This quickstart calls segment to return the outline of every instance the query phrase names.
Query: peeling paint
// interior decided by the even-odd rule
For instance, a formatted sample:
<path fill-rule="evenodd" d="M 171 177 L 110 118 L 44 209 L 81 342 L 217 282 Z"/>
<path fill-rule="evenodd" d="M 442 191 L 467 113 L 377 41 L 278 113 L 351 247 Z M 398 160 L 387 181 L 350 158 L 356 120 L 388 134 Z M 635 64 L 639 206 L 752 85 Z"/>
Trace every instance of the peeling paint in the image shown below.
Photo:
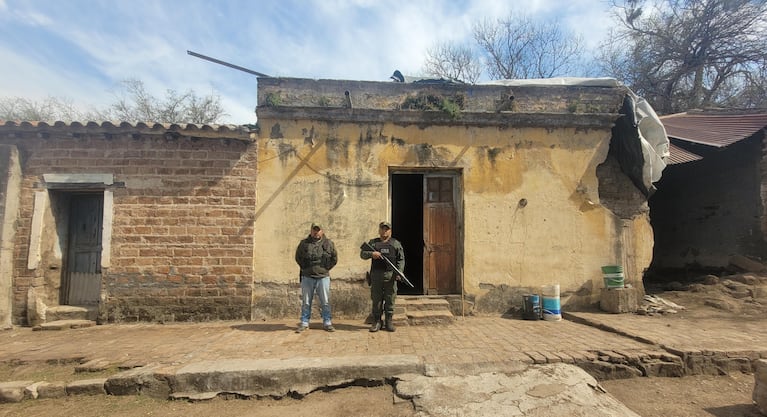
<path fill-rule="evenodd" d="M 359 243 L 371 237 L 377 222 L 391 214 L 392 198 L 389 181 L 392 172 L 452 169 L 460 171 L 461 195 L 461 253 L 464 294 L 476 300 L 475 306 L 480 313 L 501 311 L 521 304 L 521 294 L 545 284 L 558 283 L 575 305 L 593 304 L 601 277 L 600 266 L 619 262 L 632 264 L 639 275 L 651 258 L 652 234 L 642 195 L 634 196 L 626 175 L 604 163 L 609 149 L 612 123 L 577 124 L 587 118 L 604 121 L 604 115 L 559 115 L 569 101 L 536 90 L 535 96 L 502 88 L 480 98 L 501 106 L 520 106 L 529 116 L 462 111 L 461 120 L 450 125 L 439 111 L 394 110 L 376 101 L 376 95 L 355 94 L 355 113 L 345 118 L 335 110 L 296 108 L 293 113 L 268 109 L 259 115 L 265 127 L 278 120 L 282 123 L 280 131 L 306 161 L 293 157 L 283 167 L 264 163 L 259 171 L 259 199 L 274 202 L 254 224 L 257 236 L 284 236 L 259 249 L 254 260 L 254 273 L 266 280 L 280 282 L 293 274 L 292 249 L 311 218 L 326 218 L 339 251 L 339 262 L 333 276 L 347 279 L 363 274 L 369 265 L 359 260 Z M 406 95 L 387 85 L 375 85 L 393 102 L 401 102 Z M 307 135 L 326 139 L 324 145 L 311 156 Z M 300 80 L 306 99 L 320 94 L 308 88 L 314 82 Z M 475 101 L 481 97 L 466 96 L 467 108 L 488 104 Z M 480 123 L 482 117 L 495 117 L 490 125 Z M 540 116 L 549 109 L 554 120 Z M 614 104 L 618 109 L 623 98 L 616 96 Z M 327 120 L 320 111 L 328 111 Z"/>
<path fill-rule="evenodd" d="M 280 129 L 280 124 L 276 123 L 272 125 L 270 133 L 270 138 L 275 139 L 279 139 L 283 138 L 283 135 Z"/>
<path fill-rule="evenodd" d="M 341 140 L 335 137 L 329 137 L 326 141 L 326 146 L 327 148 L 326 153 L 327 161 L 330 166 L 340 163 L 344 164 L 348 162 L 349 154 L 349 142 Z"/>

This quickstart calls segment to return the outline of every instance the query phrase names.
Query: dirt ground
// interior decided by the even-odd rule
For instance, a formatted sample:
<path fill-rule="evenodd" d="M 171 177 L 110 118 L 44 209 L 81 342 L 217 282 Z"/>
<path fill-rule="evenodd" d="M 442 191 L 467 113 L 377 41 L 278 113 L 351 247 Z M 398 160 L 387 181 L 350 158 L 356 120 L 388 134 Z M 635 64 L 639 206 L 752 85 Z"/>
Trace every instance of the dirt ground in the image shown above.
<path fill-rule="evenodd" d="M 212 400 L 196 402 L 159 400 L 140 396 L 126 396 L 122 397 L 106 396 L 76 397 L 28 401 L 20 403 L 0 405 L 0 417 L 31 416 L 127 417 L 140 416 L 189 417 L 229 416 L 256 417 L 314 417 L 318 416 L 339 417 L 353 416 L 366 417 L 411 417 L 416 415 L 410 402 L 394 402 L 393 388 L 388 385 L 375 387 L 350 387 L 328 392 L 314 392 L 301 399 L 286 398 L 282 399 L 231 399 L 217 398 Z"/>
<path fill-rule="evenodd" d="M 386 385 L 372 388 L 355 387 L 345 388 L 329 392 L 315 392 L 301 399 L 217 399 L 201 402 L 167 401 L 135 396 L 118 397 L 110 396 L 75 397 L 61 399 L 25 401 L 21 403 L 0 405 L 0 417 L 30 416 L 73 416 L 90 417 L 109 416 L 118 417 L 143 416 L 184 417 L 206 417 L 210 416 L 309 417 L 321 416 L 334 417 L 358 416 L 363 417 L 414 417 L 416 413 L 408 401 L 395 401 L 392 387 Z M 622 380 L 604 381 L 600 383 L 608 392 L 635 412 L 644 417 L 698 417 L 702 416 L 725 417 L 756 417 L 760 415 L 751 400 L 754 383 L 754 375 L 737 373 L 729 376 L 702 376 L 678 378 L 635 378 Z"/>
<path fill-rule="evenodd" d="M 157 400 L 145 397 L 123 397 L 101 396 L 29 401 L 15 404 L 0 404 L 0 416 L 50 416 L 73 415 L 86 417 L 95 416 L 133 416 L 200 417 L 213 415 L 274 417 L 288 415 L 296 417 L 307 416 L 343 417 L 347 416 L 394 417 L 411 417 L 416 415 L 410 402 L 396 399 L 391 385 L 373 387 L 349 387 L 327 392 L 315 392 L 301 399 L 258 399 L 218 398 L 210 401 L 194 402 Z M 761 416 L 751 400 L 754 384 L 753 374 L 734 373 L 722 376 L 700 376 L 677 378 L 636 378 L 621 380 L 601 381 L 601 385 L 612 395 L 643 417 L 694 417 L 702 416 L 725 417 L 754 417 Z M 748 275 L 738 275 L 720 279 L 703 276 L 691 281 L 666 283 L 661 286 L 647 284 L 647 292 L 685 308 L 680 310 L 665 306 L 665 313 L 650 311 L 671 322 L 685 318 L 706 317 L 738 318 L 756 320 L 765 319 L 767 312 L 767 298 L 750 292 L 757 286 L 767 286 L 767 278 Z M 55 369 L 13 369 L 0 367 L 0 377 L 31 375 L 42 373 L 60 372 Z"/>

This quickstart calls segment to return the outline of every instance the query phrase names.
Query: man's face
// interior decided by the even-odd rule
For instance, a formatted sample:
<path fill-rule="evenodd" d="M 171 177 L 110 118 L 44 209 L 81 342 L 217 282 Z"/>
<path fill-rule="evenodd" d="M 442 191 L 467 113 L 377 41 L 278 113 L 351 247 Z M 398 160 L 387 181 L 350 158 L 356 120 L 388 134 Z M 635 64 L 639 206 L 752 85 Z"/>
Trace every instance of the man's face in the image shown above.
<path fill-rule="evenodd" d="M 380 228 L 379 226 L 379 235 L 382 240 L 388 240 L 391 236 L 391 229 L 385 226 L 381 226 Z"/>
<path fill-rule="evenodd" d="M 324 234 L 322 229 L 320 229 L 315 227 L 311 229 L 311 237 L 315 239 L 320 239 L 323 235 Z"/>

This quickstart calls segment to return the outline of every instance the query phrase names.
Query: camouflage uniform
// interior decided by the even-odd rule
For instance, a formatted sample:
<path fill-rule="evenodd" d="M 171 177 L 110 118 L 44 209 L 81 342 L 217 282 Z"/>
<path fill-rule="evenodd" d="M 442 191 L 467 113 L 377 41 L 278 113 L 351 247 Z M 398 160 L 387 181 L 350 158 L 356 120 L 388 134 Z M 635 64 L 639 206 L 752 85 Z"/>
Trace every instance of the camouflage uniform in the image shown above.
<path fill-rule="evenodd" d="M 370 287 L 372 303 L 372 317 L 375 323 L 380 323 L 382 313 L 385 313 L 386 322 L 384 327 L 393 332 L 393 327 L 391 323 L 397 291 L 397 283 L 396 274 L 384 259 L 372 259 L 373 250 L 363 244 L 360 255 L 361 259 L 371 259 L 370 282 Z M 399 241 L 392 237 L 386 243 L 379 238 L 372 239 L 367 243 L 396 265 L 398 270 L 404 272 L 405 264 L 403 247 Z"/>

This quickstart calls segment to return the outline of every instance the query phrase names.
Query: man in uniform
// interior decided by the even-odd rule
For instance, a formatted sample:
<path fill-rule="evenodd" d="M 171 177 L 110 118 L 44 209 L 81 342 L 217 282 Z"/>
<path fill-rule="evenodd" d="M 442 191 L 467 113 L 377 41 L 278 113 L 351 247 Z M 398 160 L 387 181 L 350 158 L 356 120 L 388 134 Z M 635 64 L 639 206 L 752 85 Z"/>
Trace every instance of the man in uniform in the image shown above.
<path fill-rule="evenodd" d="M 315 293 L 317 294 L 321 305 L 321 313 L 324 329 L 331 332 L 335 331 L 331 319 L 330 294 L 330 279 L 329 272 L 337 263 L 337 253 L 332 241 L 325 236 L 321 225 L 313 223 L 308 236 L 300 242 L 296 250 L 295 259 L 300 268 L 300 279 L 302 294 L 301 321 L 296 331 L 300 333 L 308 329 L 312 310 L 312 304 Z"/>
<path fill-rule="evenodd" d="M 392 321 L 397 290 L 397 282 L 400 278 L 383 258 L 385 257 L 400 271 L 404 272 L 405 263 L 403 247 L 399 241 L 393 238 L 391 224 L 386 221 L 379 223 L 379 236 L 362 245 L 360 255 L 361 259 L 371 259 L 370 282 L 370 287 L 372 303 L 372 315 L 373 323 L 369 330 L 371 332 L 377 332 L 382 328 L 381 317 L 382 312 L 386 314 L 383 326 L 387 331 L 394 332 L 395 328 Z"/>

